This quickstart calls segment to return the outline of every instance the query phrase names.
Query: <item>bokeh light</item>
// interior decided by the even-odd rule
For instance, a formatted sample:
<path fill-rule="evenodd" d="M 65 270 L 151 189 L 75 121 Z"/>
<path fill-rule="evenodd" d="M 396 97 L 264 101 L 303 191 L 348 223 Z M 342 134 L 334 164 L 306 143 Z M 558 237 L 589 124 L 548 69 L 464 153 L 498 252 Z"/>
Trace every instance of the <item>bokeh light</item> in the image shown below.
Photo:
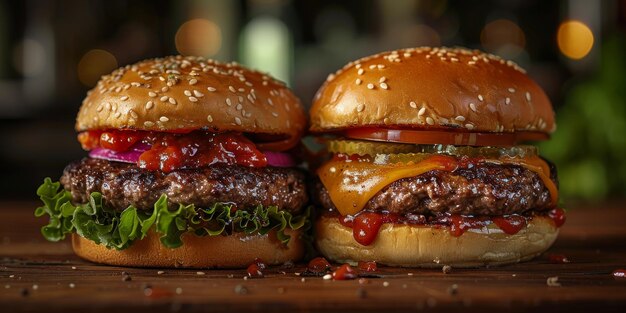
<path fill-rule="evenodd" d="M 206 19 L 193 19 L 186 22 L 179 27 L 175 36 L 175 45 L 178 52 L 183 55 L 188 55 L 210 57 L 218 53 L 222 44 L 222 35 L 220 27 L 215 23 Z"/>
<path fill-rule="evenodd" d="M 101 76 L 109 73 L 118 67 L 118 62 L 114 55 L 107 51 L 99 49 L 93 49 L 84 54 L 80 61 L 79 61 L 77 69 L 78 77 L 81 83 L 88 87 L 94 87 Z"/>
<path fill-rule="evenodd" d="M 31 77 L 36 76 L 42 72 L 45 68 L 46 52 L 44 46 L 38 41 L 27 38 L 26 37 L 22 42 L 15 47 L 13 57 L 14 68 L 20 73 L 26 77 Z"/>
<path fill-rule="evenodd" d="M 522 29 L 517 24 L 510 20 L 506 19 L 498 19 L 486 24 L 481 33 L 481 45 L 487 50 L 507 58 L 514 58 L 522 52 L 526 44 L 525 35 Z"/>
<path fill-rule="evenodd" d="M 271 17 L 257 17 L 248 23 L 244 28 L 241 35 L 241 52 L 242 62 L 246 65 L 269 73 L 273 76 L 285 82 L 289 82 L 292 51 L 292 43 L 289 31 L 284 23 L 278 19 Z"/>
<path fill-rule="evenodd" d="M 561 52 L 563 54 L 570 59 L 577 60 L 584 58 L 592 49 L 594 41 L 594 37 L 592 32 L 589 27 L 580 21 L 571 20 L 561 23 L 558 29 L 557 38 L 558 45 Z"/>

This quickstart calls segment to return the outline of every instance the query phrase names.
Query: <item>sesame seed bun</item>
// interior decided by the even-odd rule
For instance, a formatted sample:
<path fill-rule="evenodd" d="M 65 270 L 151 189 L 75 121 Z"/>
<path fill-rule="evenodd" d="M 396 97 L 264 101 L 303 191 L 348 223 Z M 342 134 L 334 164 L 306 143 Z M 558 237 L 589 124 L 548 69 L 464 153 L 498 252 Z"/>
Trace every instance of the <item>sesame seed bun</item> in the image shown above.
<path fill-rule="evenodd" d="M 551 103 L 541 88 L 516 64 L 493 55 L 460 48 L 437 48 L 423 47 L 386 52 L 363 58 L 347 65 L 329 77 L 316 95 L 310 112 L 312 132 L 324 132 L 366 126 L 397 128 L 434 129 L 481 132 L 506 132 L 529 131 L 552 133 L 556 127 Z"/>
<path fill-rule="evenodd" d="M 148 233 L 147 237 L 134 243 L 126 249 L 120 250 L 109 249 L 77 234 L 72 234 L 72 245 L 76 254 L 82 258 L 97 263 L 121 266 L 144 267 L 177 267 L 200 268 L 244 268 L 251 264 L 255 258 L 259 258 L 269 265 L 276 265 L 291 261 L 296 261 L 302 258 L 305 250 L 303 241 L 299 239 L 302 231 L 298 230 L 285 229 L 285 233 L 293 237 L 287 245 L 283 245 L 276 237 L 276 232 L 272 231 L 264 235 L 248 235 L 241 233 L 236 233 L 226 236 L 211 236 L 201 237 L 188 233 L 182 235 L 183 244 L 181 247 L 172 249 L 164 247 L 161 243 L 158 235 L 153 232 Z"/>
<path fill-rule="evenodd" d="M 104 75 L 95 88 L 89 91 L 80 109 L 75 126 L 77 131 L 104 129 L 127 129 L 153 131 L 174 131 L 204 129 L 212 131 L 230 131 L 270 135 L 274 135 L 277 140 L 289 140 L 294 141 L 301 136 L 306 126 L 306 119 L 303 107 L 297 97 L 283 84 L 263 73 L 251 70 L 234 63 L 224 63 L 199 57 L 170 56 L 170 57 L 147 60 L 120 68 L 109 75 Z"/>
<path fill-rule="evenodd" d="M 422 226 L 383 224 L 375 241 L 366 247 L 354 241 L 352 229 L 341 225 L 337 218 L 321 217 L 316 224 L 316 245 L 321 253 L 333 261 L 353 263 L 365 260 L 393 266 L 416 267 L 440 267 L 444 265 L 450 265 L 454 267 L 478 267 L 488 265 L 504 265 L 532 259 L 547 250 L 555 240 L 558 234 L 558 229 L 548 217 L 534 217 L 525 228 L 513 235 L 507 235 L 498 229 L 478 230 L 469 230 L 457 238 L 445 228 L 437 228 Z"/>

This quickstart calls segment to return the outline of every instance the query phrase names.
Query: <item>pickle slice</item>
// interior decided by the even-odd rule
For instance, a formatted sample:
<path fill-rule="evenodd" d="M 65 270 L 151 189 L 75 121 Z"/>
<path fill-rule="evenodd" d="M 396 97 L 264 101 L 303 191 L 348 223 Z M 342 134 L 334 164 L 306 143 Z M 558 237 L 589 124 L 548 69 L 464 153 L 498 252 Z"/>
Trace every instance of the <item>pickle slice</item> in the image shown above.
<path fill-rule="evenodd" d="M 348 140 L 331 140 L 328 144 L 328 150 L 332 153 L 342 153 L 350 155 L 356 154 L 361 155 L 369 155 L 373 156 L 379 154 L 389 154 L 402 153 L 419 152 L 419 145 L 395 143 L 376 142 L 370 141 Z"/>
<path fill-rule="evenodd" d="M 328 150 L 332 153 L 341 153 L 351 155 L 355 154 L 360 155 L 369 155 L 374 157 L 376 163 L 396 163 L 417 162 L 424 159 L 432 154 L 442 154 L 454 156 L 483 157 L 487 158 L 514 157 L 525 157 L 537 155 L 538 151 L 535 146 L 527 145 L 521 145 L 509 147 L 486 147 L 460 146 L 439 144 L 435 145 L 423 145 L 392 143 L 355 140 L 348 140 L 340 139 L 328 141 Z"/>

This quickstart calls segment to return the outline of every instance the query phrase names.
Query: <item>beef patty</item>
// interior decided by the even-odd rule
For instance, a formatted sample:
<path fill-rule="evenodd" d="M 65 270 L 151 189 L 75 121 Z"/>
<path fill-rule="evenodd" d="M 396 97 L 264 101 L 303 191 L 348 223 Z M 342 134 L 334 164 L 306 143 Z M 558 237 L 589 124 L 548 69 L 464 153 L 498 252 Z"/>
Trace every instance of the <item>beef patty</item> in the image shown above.
<path fill-rule="evenodd" d="M 492 215 L 523 214 L 532 211 L 538 212 L 547 211 L 553 208 L 549 191 L 536 173 L 523 167 L 515 165 L 502 165 L 483 163 L 470 168 L 458 169 L 452 172 L 437 170 L 430 171 L 414 177 L 404 178 L 391 183 L 380 191 L 365 204 L 364 211 L 405 214 L 409 213 L 416 214 L 431 215 L 439 213 L 447 213 L 469 215 Z M 328 210 L 335 211 L 334 206 L 325 187 L 318 181 L 313 186 L 312 197 L 315 202 Z M 551 171 L 551 179 L 559 186 L 555 166 L 548 161 Z"/>
<path fill-rule="evenodd" d="M 71 191 L 74 203 L 87 203 L 91 192 L 100 192 L 107 206 L 120 211 L 132 205 L 141 210 L 152 210 L 154 204 L 162 194 L 168 195 L 168 204 L 193 204 L 199 207 L 207 207 L 217 202 L 233 203 L 239 209 L 252 209 L 259 205 L 268 206 L 272 205 L 292 213 L 299 213 L 308 200 L 304 173 L 298 169 L 269 167 L 257 168 L 237 166 L 214 166 L 197 169 L 178 170 L 167 173 L 142 169 L 133 164 L 86 158 L 67 165 L 60 180 L 66 190 Z"/>

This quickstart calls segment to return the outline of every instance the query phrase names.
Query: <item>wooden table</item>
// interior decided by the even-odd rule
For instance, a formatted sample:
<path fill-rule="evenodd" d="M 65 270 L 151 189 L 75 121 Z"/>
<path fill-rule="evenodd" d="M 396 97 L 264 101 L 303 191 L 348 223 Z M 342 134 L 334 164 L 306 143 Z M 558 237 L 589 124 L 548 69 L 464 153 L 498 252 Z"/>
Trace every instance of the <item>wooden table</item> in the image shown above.
<path fill-rule="evenodd" d="M 545 311 L 626 311 L 626 278 L 614 278 L 611 273 L 617 268 L 626 268 L 626 202 L 571 209 L 559 238 L 549 253 L 566 255 L 572 263 L 554 265 L 545 255 L 530 262 L 511 266 L 482 269 L 454 269 L 448 275 L 439 270 L 427 270 L 380 267 L 380 278 L 370 278 L 365 281 L 331 281 L 316 277 L 302 277 L 303 265 L 297 264 L 292 268 L 271 268 L 262 279 L 243 280 L 245 270 L 197 270 L 124 268 L 95 265 L 73 256 L 69 242 L 49 243 L 39 235 L 39 227 L 43 221 L 35 219 L 32 214 L 35 203 L 0 203 L 0 312 L 31 311 L 93 311 L 113 313 L 124 312 L 189 311 L 221 311 L 244 312 L 271 310 L 294 311 L 386 311 L 407 310 L 450 311 L 460 309 L 475 311 L 489 309 L 512 311 L 540 310 Z M 557 276 L 560 287 L 547 286 L 547 278 Z M 131 279 L 124 280 L 123 272 L 127 272 Z"/>

